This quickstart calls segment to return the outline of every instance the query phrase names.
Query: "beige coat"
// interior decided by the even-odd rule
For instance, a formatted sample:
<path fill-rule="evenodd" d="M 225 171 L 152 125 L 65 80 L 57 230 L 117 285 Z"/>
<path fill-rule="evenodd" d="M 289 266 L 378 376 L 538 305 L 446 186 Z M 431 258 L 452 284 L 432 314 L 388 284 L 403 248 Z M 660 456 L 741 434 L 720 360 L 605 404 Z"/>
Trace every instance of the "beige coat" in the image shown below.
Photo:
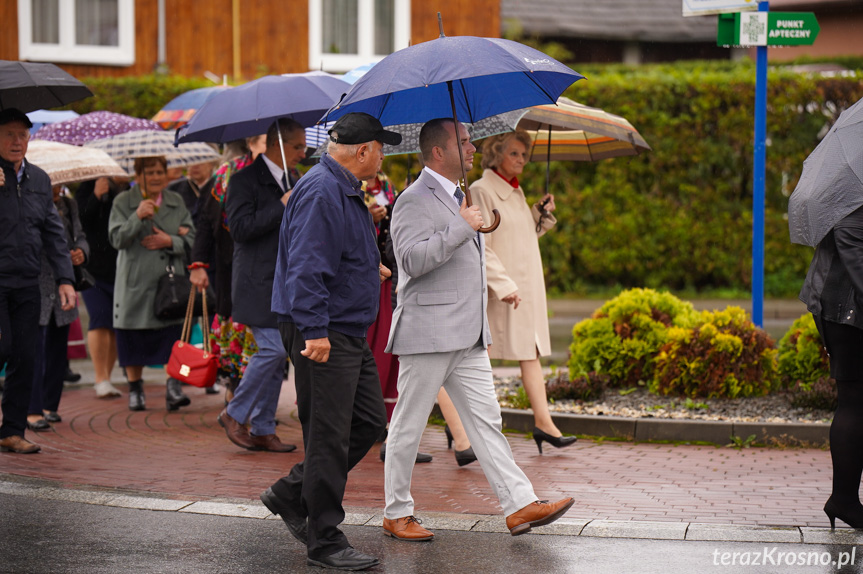
<path fill-rule="evenodd" d="M 494 232 L 484 235 L 488 290 L 488 315 L 493 343 L 489 353 L 491 358 L 513 360 L 531 360 L 537 358 L 537 348 L 541 357 L 551 354 L 545 286 L 538 238 L 555 225 L 556 219 L 551 215 L 543 220 L 542 230 L 536 231 L 539 212 L 536 206 L 529 207 L 522 188 L 515 189 L 490 169 L 485 169 L 481 178 L 470 186 L 473 202 L 480 207 L 485 221 L 491 222 L 493 208 L 499 209 L 501 224 Z M 501 299 L 517 291 L 522 300 L 517 310 Z"/>

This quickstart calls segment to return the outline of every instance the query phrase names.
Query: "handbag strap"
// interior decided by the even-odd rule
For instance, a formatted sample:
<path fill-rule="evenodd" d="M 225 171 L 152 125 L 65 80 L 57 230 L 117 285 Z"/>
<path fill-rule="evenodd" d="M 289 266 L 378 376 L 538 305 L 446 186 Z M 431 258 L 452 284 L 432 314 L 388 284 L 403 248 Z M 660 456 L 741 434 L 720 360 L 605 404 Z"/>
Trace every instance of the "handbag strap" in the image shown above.
<path fill-rule="evenodd" d="M 211 354 L 210 327 L 208 319 L 208 314 L 206 290 L 205 288 L 201 293 L 202 297 L 202 308 L 203 312 L 201 320 L 202 333 L 204 349 L 206 353 Z M 194 286 L 193 291 L 194 293 Z"/>
<path fill-rule="evenodd" d="M 190 291 L 181 338 L 181 342 L 188 343 L 190 339 L 193 321 L 195 294 L 195 286 L 191 285 Z"/>

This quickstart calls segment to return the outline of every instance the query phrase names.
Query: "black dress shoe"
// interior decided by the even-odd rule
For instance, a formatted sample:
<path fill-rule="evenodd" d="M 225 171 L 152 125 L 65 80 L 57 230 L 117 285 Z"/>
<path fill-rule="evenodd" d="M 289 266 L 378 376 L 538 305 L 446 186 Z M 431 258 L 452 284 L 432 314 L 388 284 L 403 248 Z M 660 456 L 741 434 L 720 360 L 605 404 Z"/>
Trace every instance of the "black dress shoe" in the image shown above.
<path fill-rule="evenodd" d="M 70 383 L 76 383 L 80 381 L 82 377 L 82 375 L 78 373 L 73 372 L 70 367 L 67 367 L 66 371 L 64 375 L 63 380 Z"/>
<path fill-rule="evenodd" d="M 48 411 L 44 416 L 44 420 L 50 423 L 58 423 L 62 421 L 62 419 L 59 414 L 55 411 Z"/>
<path fill-rule="evenodd" d="M 41 418 L 33 422 L 29 421 L 27 422 L 27 426 L 29 430 L 40 432 L 49 430 L 53 427 L 43 418 Z"/>
<path fill-rule="evenodd" d="M 433 461 L 433 456 L 429 454 L 425 453 L 417 452 L 415 463 L 427 463 Z M 386 443 L 382 443 L 380 451 L 380 460 L 385 463 L 386 451 Z"/>
<path fill-rule="evenodd" d="M 376 558 L 358 551 L 352 547 L 349 547 L 330 555 L 316 559 L 307 558 L 307 564 L 327 568 L 352 571 L 364 570 L 380 564 L 380 561 Z"/>
<path fill-rule="evenodd" d="M 297 512 L 293 505 L 276 496 L 270 487 L 260 495 L 261 502 L 274 514 L 281 517 L 285 523 L 293 537 L 305 546 L 307 545 L 307 519 Z"/>

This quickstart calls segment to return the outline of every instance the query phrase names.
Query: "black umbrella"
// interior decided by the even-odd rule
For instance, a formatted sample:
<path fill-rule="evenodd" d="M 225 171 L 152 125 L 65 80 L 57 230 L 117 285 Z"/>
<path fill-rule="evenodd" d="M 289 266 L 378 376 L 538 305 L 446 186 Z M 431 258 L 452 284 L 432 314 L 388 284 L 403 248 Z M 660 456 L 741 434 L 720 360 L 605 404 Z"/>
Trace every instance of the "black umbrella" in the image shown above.
<path fill-rule="evenodd" d="M 57 107 L 94 95 L 83 83 L 53 64 L 0 60 L 0 109 L 16 108 L 26 113 L 32 111 Z"/>

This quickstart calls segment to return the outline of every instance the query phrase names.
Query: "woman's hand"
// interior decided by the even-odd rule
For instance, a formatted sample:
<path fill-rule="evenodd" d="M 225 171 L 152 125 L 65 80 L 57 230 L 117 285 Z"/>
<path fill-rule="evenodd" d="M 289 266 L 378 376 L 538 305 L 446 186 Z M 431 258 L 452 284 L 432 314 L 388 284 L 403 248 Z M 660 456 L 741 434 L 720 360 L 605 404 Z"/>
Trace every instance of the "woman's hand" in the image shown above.
<path fill-rule="evenodd" d="M 148 250 L 157 250 L 172 247 L 173 243 L 172 237 L 162 230 L 155 226 L 154 225 L 152 234 L 147 236 L 141 240 L 141 245 Z"/>
<path fill-rule="evenodd" d="M 85 257 L 83 252 L 79 247 L 78 249 L 74 249 L 70 251 L 70 256 L 73 266 L 78 266 L 84 263 Z"/>
<path fill-rule="evenodd" d="M 514 310 L 517 309 L 522 300 L 517 291 L 501 299 L 504 302 L 508 304 L 512 304 Z"/>
<path fill-rule="evenodd" d="M 368 208 L 373 218 L 373 223 L 378 224 L 385 217 L 387 212 L 386 207 L 376 204 L 371 204 Z"/>
<path fill-rule="evenodd" d="M 110 191 L 109 179 L 106 177 L 101 177 L 96 180 L 94 187 L 94 194 L 96 198 L 100 199 L 106 194 Z"/>
<path fill-rule="evenodd" d="M 537 207 L 543 206 L 543 202 L 547 202 L 544 206 L 545 212 L 552 213 L 555 209 L 554 197 L 553 194 L 546 194 L 540 201 Z"/>
<path fill-rule="evenodd" d="M 191 284 L 194 285 L 199 293 L 204 292 L 209 285 L 209 278 L 206 269 L 199 267 L 191 270 L 189 277 Z"/>
<path fill-rule="evenodd" d="M 156 210 L 156 205 L 154 201 L 150 199 L 143 199 L 136 209 L 136 214 L 140 220 L 148 219 L 152 218 Z"/>

